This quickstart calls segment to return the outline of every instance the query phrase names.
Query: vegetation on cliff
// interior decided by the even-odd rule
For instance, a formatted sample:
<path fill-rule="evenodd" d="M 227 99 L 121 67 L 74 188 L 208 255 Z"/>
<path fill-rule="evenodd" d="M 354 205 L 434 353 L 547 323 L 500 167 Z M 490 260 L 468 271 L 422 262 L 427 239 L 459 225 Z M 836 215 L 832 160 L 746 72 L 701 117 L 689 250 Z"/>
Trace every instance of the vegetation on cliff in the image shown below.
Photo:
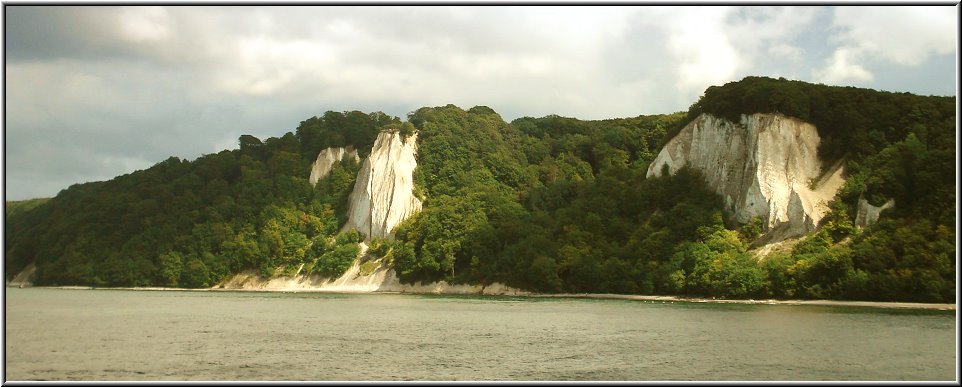
<path fill-rule="evenodd" d="M 345 141 L 372 142 L 380 126 L 400 122 L 381 113 L 331 112 L 303 121 L 296 132 L 262 141 L 248 134 L 240 137 L 238 150 L 219 152 L 188 161 L 172 157 L 149 168 L 106 181 L 72 185 L 41 206 L 18 213 L 9 210 L 5 230 L 5 272 L 12 276 L 32 261 L 36 263 L 35 285 L 150 286 L 205 287 L 243 270 L 257 270 L 270 277 L 280 268 L 307 273 L 329 274 L 346 270 L 357 251 L 357 235 L 335 237 L 346 213 L 347 198 L 354 184 L 359 164 L 349 157 L 334 167 L 329 176 L 313 187 L 308 182 L 311 162 L 317 157 L 316 146 L 364 145 Z"/>
<path fill-rule="evenodd" d="M 708 88 L 702 98 L 689 109 L 686 121 L 706 112 L 738 122 L 739 115 L 760 112 L 777 112 L 812 122 L 822 138 L 819 153 L 826 165 L 844 159 L 847 172 L 846 181 L 831 205 L 832 212 L 823 220 L 823 229 L 795 247 L 790 254 L 774 257 L 766 263 L 772 281 L 771 294 L 778 297 L 838 298 L 884 300 L 955 301 L 955 203 L 956 101 L 954 97 L 929 97 L 848 87 L 829 86 L 761 77 L 748 77 L 740 81 Z M 879 222 L 863 230 L 857 230 L 854 225 L 860 196 L 877 206 L 892 198 L 896 207 L 886 211 Z"/>
<path fill-rule="evenodd" d="M 323 147 L 351 145 L 365 157 L 380 130 L 418 131 L 419 147 L 414 191 L 423 201 L 423 210 L 397 227 L 395 240 L 373 240 L 372 252 L 390 258 L 403 282 L 443 280 L 458 283 L 502 283 L 533 291 L 698 295 L 728 297 L 841 298 L 871 300 L 955 301 L 954 98 L 918 96 L 753 77 L 711 89 L 686 113 L 591 121 L 556 116 L 520 118 L 508 123 L 490 108 L 426 107 L 409 114 L 407 122 L 379 113 L 329 112 L 302 122 L 295 132 L 264 140 L 241 135 L 240 148 L 185 161 L 173 157 L 152 167 L 107 181 L 74 185 L 43 204 L 7 211 L 5 265 L 8 278 L 33 261 L 37 265 L 36 284 L 116 286 L 208 286 L 240 271 L 256 269 L 266 276 L 297 273 L 333 276 L 344 271 L 357 253 L 358 234 L 337 234 L 345 219 L 347 198 L 357 177 L 358 162 L 346 158 L 313 188 L 307 181 L 311 163 Z M 736 120 L 741 113 L 778 112 L 814 122 L 821 136 L 823 160 L 845 160 L 849 174 L 820 230 L 786 251 L 758 262 L 747 250 L 759 233 L 759 223 L 725 224 L 721 202 L 696 172 L 683 169 L 673 176 L 645 179 L 646 169 L 662 145 L 689 120 L 704 112 Z M 884 211 L 879 222 L 859 231 L 853 224 L 859 196 L 877 205 L 893 197 L 897 207 Z"/>

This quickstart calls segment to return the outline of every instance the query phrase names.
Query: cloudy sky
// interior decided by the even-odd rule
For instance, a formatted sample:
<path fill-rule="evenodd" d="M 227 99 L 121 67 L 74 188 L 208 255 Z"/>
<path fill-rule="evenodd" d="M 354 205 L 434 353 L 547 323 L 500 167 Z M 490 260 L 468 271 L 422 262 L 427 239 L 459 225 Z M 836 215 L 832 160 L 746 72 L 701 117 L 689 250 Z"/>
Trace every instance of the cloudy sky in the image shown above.
<path fill-rule="evenodd" d="M 189 159 L 235 147 L 239 135 L 278 136 L 295 129 L 300 121 L 328 110 L 380 111 L 401 117 L 420 107 L 453 103 L 464 108 L 487 104 L 506 119 L 552 114 L 589 119 L 633 116 L 686 110 L 708 86 L 759 75 L 930 95 L 956 95 L 957 7 L 511 7 L 450 6 L 446 7 L 40 7 L 5 6 L 5 191 L 7 200 L 53 196 L 71 184 L 101 180 L 148 167 L 171 156 Z"/>

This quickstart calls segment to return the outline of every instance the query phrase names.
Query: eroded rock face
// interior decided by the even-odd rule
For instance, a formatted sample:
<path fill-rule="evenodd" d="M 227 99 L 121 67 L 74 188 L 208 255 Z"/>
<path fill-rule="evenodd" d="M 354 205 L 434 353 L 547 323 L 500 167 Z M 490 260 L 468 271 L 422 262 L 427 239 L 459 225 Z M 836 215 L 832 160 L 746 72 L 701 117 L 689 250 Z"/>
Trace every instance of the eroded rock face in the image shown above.
<path fill-rule="evenodd" d="M 701 172 L 709 185 L 724 198 L 726 210 L 739 222 L 746 222 L 757 216 L 763 220 L 767 232 L 763 240 L 770 243 L 805 234 L 813 230 L 828 210 L 826 203 L 831 200 L 843 182 L 841 164 L 837 165 L 825 174 L 821 173 L 817 150 L 820 139 L 815 127 L 808 123 L 778 114 L 763 114 L 743 115 L 738 124 L 707 114 L 702 114 L 689 124 L 662 149 L 647 171 L 647 176 L 659 176 L 666 165 L 672 174 L 686 165 Z M 811 182 L 815 183 L 814 189 L 808 188 Z"/>
<path fill-rule="evenodd" d="M 353 190 L 349 197 L 348 220 L 343 230 L 355 229 L 370 238 L 388 238 L 393 236 L 392 231 L 401 221 L 421 210 L 421 201 L 413 195 L 414 184 L 413 173 L 416 167 L 417 133 L 403 140 L 398 132 L 381 132 L 376 140 L 369 157 L 365 159 L 361 167 Z"/>
<path fill-rule="evenodd" d="M 880 215 L 880 213 L 886 209 L 894 207 L 895 205 L 894 199 L 889 199 L 887 202 L 880 206 L 872 206 L 867 200 L 862 197 L 859 197 L 855 223 L 856 227 L 863 228 L 877 221 Z"/>
<path fill-rule="evenodd" d="M 309 181 L 311 185 L 316 185 L 317 182 L 327 176 L 332 169 L 334 164 L 342 160 L 345 155 L 353 158 L 358 161 L 361 161 L 355 149 L 348 147 L 335 147 L 333 148 L 327 148 L 319 152 L 316 160 L 312 165 L 311 173 L 309 177 Z"/>

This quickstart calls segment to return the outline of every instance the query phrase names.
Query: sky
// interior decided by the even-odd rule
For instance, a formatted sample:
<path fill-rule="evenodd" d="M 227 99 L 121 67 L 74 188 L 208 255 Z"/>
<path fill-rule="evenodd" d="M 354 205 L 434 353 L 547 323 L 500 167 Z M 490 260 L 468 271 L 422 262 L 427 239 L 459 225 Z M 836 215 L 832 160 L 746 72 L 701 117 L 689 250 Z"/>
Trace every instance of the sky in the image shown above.
<path fill-rule="evenodd" d="M 502 6 L 313 7 L 5 6 L 4 183 L 6 201 L 51 196 L 73 184 L 104 180 L 149 167 L 172 156 L 189 160 L 225 149 L 236 149 L 238 136 L 249 133 L 262 139 L 294 131 L 301 121 L 328 111 L 381 111 L 401 118 L 421 107 L 454 104 L 466 109 L 478 105 L 490 106 L 507 121 L 524 116 L 538 117 L 553 114 L 590 120 L 685 111 L 709 87 L 757 75 L 926 95 L 956 95 L 959 20 L 956 6 L 895 7 L 743 6 L 506 7 Z"/>

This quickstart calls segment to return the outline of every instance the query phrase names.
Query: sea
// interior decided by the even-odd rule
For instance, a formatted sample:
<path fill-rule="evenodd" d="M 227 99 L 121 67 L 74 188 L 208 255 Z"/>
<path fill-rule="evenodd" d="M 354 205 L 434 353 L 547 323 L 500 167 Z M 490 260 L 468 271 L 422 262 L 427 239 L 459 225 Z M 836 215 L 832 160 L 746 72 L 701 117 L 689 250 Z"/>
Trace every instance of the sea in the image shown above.
<path fill-rule="evenodd" d="M 699 303 L 602 299 L 291 292 L 112 290 L 105 289 L 5 288 L 4 381 L 114 381 L 668 381 L 958 381 L 956 311 L 832 306 Z"/>

